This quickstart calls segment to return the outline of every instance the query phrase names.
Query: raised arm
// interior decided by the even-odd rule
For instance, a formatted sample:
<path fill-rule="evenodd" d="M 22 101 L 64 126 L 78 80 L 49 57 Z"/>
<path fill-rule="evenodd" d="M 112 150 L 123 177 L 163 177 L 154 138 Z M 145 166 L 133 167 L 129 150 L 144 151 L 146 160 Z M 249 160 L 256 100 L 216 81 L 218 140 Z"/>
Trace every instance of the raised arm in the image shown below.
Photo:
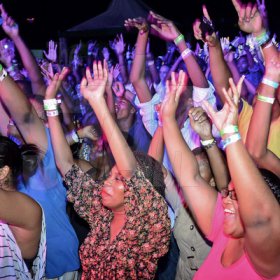
<path fill-rule="evenodd" d="M 47 147 L 47 138 L 44 125 L 42 121 L 39 118 L 36 112 L 33 107 L 24 94 L 14 81 L 7 75 L 0 83 L 0 96 L 3 103 L 7 109 L 18 128 L 26 143 L 35 144 L 42 152 L 46 151 Z M 4 77 L 5 71 L 0 64 L 0 76 Z"/>
<path fill-rule="evenodd" d="M 34 57 L 29 49 L 20 35 L 18 26 L 15 22 L 7 13 L 4 9 L 3 5 L 1 3 L 0 7 L 1 15 L 3 19 L 3 24 L 2 26 L 4 31 L 13 41 L 17 49 L 22 61 L 24 67 L 27 71 L 32 85 L 32 90 L 35 95 L 39 95 L 43 96 L 45 95 L 46 87 L 38 65 Z"/>
<path fill-rule="evenodd" d="M 208 104 L 207 109 L 213 122 L 220 131 L 232 132 L 223 135 L 223 145 L 226 152 L 227 160 L 230 173 L 238 201 L 239 214 L 244 228 L 244 244 L 246 253 L 249 257 L 255 269 L 261 276 L 269 278 L 277 275 L 280 271 L 279 267 L 280 259 L 280 210 L 279 203 L 265 182 L 242 142 L 240 136 L 233 127 L 237 127 L 238 117 L 238 110 L 237 106 L 239 98 L 242 80 L 235 86 L 231 78 L 230 82 L 231 87 L 225 95 L 227 101 L 221 111 L 215 112 Z"/>
<path fill-rule="evenodd" d="M 189 76 L 194 86 L 201 88 L 208 88 L 209 86 L 204 74 L 203 73 L 193 54 L 186 44 L 184 37 L 177 28 L 172 21 L 168 20 L 157 14 L 150 12 L 150 18 L 152 22 L 151 27 L 151 33 L 157 35 L 167 41 L 174 41 L 177 46 L 180 53 L 187 67 Z"/>
<path fill-rule="evenodd" d="M 175 79 L 175 73 L 172 74 L 171 81 L 167 81 L 166 85 L 167 87 L 167 95 L 162 104 L 161 111 L 163 126 L 163 131 L 164 139 L 168 154 L 177 180 L 182 188 L 185 198 L 197 223 L 204 234 L 209 234 L 211 229 L 211 222 L 216 202 L 217 192 L 204 181 L 200 175 L 197 161 L 184 140 L 179 129 L 175 116 L 176 109 L 178 105 L 180 96 L 186 85 L 186 74 L 182 71 L 180 71 L 178 80 Z"/>
<path fill-rule="evenodd" d="M 149 147 L 148 154 L 150 156 L 157 160 L 158 162 L 162 163 L 163 159 L 164 149 L 164 144 L 163 135 L 162 122 L 160 113 L 160 109 L 161 105 L 158 104 L 156 107 L 156 111 L 158 115 L 159 123 L 159 124 L 153 137 Z"/>
<path fill-rule="evenodd" d="M 28 196 L 19 192 L 15 191 L 7 191 L 0 189 L 0 219 L 12 225 L 29 230 L 33 230 L 41 224 L 42 215 L 42 211 L 40 206 L 32 199 Z"/>
<path fill-rule="evenodd" d="M 111 150 L 115 160 L 118 169 L 121 174 L 126 178 L 130 178 L 133 174 L 136 168 L 137 164 L 136 160 L 133 153 L 129 147 L 118 126 L 111 115 L 105 100 L 104 94 L 108 76 L 108 73 L 106 61 L 104 61 L 104 67 L 100 61 L 93 63 L 93 69 L 94 77 L 93 79 L 89 68 L 86 69 L 86 77 L 84 77 L 81 83 L 81 92 L 85 98 L 86 98 L 93 109 L 106 136 Z"/>
<path fill-rule="evenodd" d="M 51 136 L 52 144 L 54 152 L 56 164 L 62 176 L 64 176 L 71 168 L 74 163 L 74 161 L 71 150 L 66 139 L 60 122 L 56 100 L 56 95 L 60 87 L 63 80 L 68 73 L 68 68 L 63 68 L 62 73 L 56 73 L 53 79 L 49 85 L 46 92 L 45 102 L 45 106 L 48 110 L 47 109 L 48 122 Z M 54 103 L 55 105 L 50 105 Z"/>
<path fill-rule="evenodd" d="M 146 64 L 145 65 L 146 59 L 146 49 L 148 41 L 149 29 L 148 24 L 145 19 L 141 18 L 134 19 L 129 19 L 125 21 L 125 26 L 128 28 L 136 27 L 139 30 L 138 33 L 134 58 L 130 75 L 130 82 L 132 83 L 140 102 L 143 103 L 150 101 L 152 97 L 150 90 L 148 86 L 145 78 Z"/>
<path fill-rule="evenodd" d="M 280 77 L 280 56 L 276 49 L 273 51 L 274 45 L 269 48 L 264 50 L 265 63 L 266 67 L 264 77 L 258 89 L 258 94 L 256 100 L 247 135 L 246 141 L 246 145 L 251 156 L 259 167 L 267 169 L 271 171 L 280 177 L 280 160 L 273 152 L 268 149 L 268 142 L 270 129 L 272 121 L 279 117 L 279 104 L 276 87 L 279 87 Z M 275 52 L 274 60 L 266 59 L 267 55 L 267 52 Z"/>
<path fill-rule="evenodd" d="M 262 17 L 256 7 L 249 4 L 245 6 L 235 0 L 233 3 L 239 16 L 239 27 L 244 31 L 250 33 L 255 37 L 263 52 L 265 63 L 265 72 L 264 77 L 258 89 L 258 94 L 251 119 L 246 140 L 246 145 L 250 154 L 253 158 L 258 166 L 267 169 L 280 176 L 280 162 L 278 157 L 268 149 L 268 141 L 271 122 L 278 117 L 279 111 L 279 102 L 278 100 L 276 91 L 279 86 L 280 78 L 280 74 L 279 61 L 280 63 L 279 53 L 275 47 L 271 42 L 272 39 L 269 36 L 269 31 L 265 29 L 265 25 Z M 245 22 L 244 18 L 246 16 L 250 18 Z M 263 40 L 266 38 L 267 41 Z"/>
<path fill-rule="evenodd" d="M 199 136 L 201 140 L 202 145 L 205 150 L 207 154 L 214 177 L 217 189 L 220 190 L 227 187 L 230 180 L 229 173 L 225 159 L 222 153 L 216 144 L 216 141 L 212 135 L 211 126 L 210 122 L 204 110 L 200 107 L 190 108 L 189 114 L 191 125 L 193 129 Z"/>
<path fill-rule="evenodd" d="M 202 32 L 200 26 L 201 24 L 201 20 L 196 20 L 193 26 L 194 35 L 197 40 L 205 40 L 208 46 L 209 48 L 209 63 L 214 85 L 217 93 L 222 103 L 224 103 L 224 97 L 222 89 L 224 88 L 228 88 L 228 80 L 231 76 L 231 73 L 225 60 L 220 41 L 216 33 L 215 32 L 211 34 L 206 34 L 206 39 L 202 38 Z M 203 7 L 203 12 L 204 16 L 211 22 L 211 20 L 205 5 Z"/>
<path fill-rule="evenodd" d="M 119 35 L 117 35 L 117 36 L 113 42 L 111 44 L 111 48 L 115 51 L 116 57 L 117 55 L 119 65 L 120 67 L 120 71 L 122 76 L 123 82 L 125 85 L 128 81 L 128 75 L 127 66 L 124 54 L 125 50 L 125 46 L 126 46 L 124 42 L 123 35 L 121 34 Z"/>

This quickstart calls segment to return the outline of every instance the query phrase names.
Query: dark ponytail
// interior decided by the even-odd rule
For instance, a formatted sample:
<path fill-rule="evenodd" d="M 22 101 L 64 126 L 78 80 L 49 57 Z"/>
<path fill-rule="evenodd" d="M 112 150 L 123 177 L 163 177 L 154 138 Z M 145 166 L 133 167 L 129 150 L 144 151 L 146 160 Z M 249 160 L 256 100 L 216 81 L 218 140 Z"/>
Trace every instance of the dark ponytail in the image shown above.
<path fill-rule="evenodd" d="M 22 146 L 21 148 L 15 143 L 7 137 L 0 136 L 0 169 L 7 165 L 11 171 L 11 175 L 14 185 L 16 185 L 17 179 L 22 174 L 25 179 L 31 176 L 35 173 L 39 160 L 39 149 L 35 145 L 31 144 L 27 144 Z"/>
<path fill-rule="evenodd" d="M 20 149 L 22 161 L 22 174 L 24 178 L 28 178 L 34 174 L 38 166 L 40 158 L 40 156 L 39 158 L 40 152 L 37 146 L 33 144 L 24 144 Z"/>

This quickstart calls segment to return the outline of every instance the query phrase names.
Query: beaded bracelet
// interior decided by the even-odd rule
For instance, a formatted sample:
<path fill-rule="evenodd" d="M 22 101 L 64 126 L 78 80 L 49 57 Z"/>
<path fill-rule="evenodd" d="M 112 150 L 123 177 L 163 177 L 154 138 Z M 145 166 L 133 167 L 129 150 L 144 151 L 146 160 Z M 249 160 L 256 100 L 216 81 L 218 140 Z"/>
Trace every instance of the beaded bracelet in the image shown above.
<path fill-rule="evenodd" d="M 267 78 L 263 78 L 261 82 L 262 83 L 269 86 L 274 87 L 272 88 L 277 89 L 279 87 L 279 83 L 273 81 Z"/>
<path fill-rule="evenodd" d="M 175 45 L 177 46 L 179 43 L 180 42 L 183 40 L 184 40 L 184 35 L 183 34 L 179 34 L 174 40 Z"/>
<path fill-rule="evenodd" d="M 227 146 L 236 142 L 241 139 L 241 137 L 239 133 L 235 133 L 237 134 L 234 134 L 230 136 L 224 140 L 221 141 L 223 151 L 224 150 L 225 150 Z"/>
<path fill-rule="evenodd" d="M 220 135 L 223 136 L 225 134 L 233 133 L 237 133 L 238 131 L 238 126 L 236 125 L 229 125 L 227 126 L 223 129 L 220 131 Z"/>
<path fill-rule="evenodd" d="M 273 104 L 275 100 L 275 98 L 267 97 L 260 94 L 257 95 L 257 100 L 263 102 L 271 104 Z"/>

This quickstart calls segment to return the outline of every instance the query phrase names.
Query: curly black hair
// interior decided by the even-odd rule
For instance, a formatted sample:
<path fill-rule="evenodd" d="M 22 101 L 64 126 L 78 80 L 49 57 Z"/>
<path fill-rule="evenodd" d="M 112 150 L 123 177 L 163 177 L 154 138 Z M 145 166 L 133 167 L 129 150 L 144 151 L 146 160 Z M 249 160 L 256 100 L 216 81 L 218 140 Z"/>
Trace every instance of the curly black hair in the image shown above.
<path fill-rule="evenodd" d="M 261 173 L 263 178 L 268 186 L 271 190 L 280 205 L 280 178 L 276 175 L 270 171 L 265 169 L 259 169 L 260 173 Z"/>
<path fill-rule="evenodd" d="M 146 178 L 149 180 L 157 192 L 163 197 L 165 197 L 165 188 L 164 177 L 161 164 L 156 160 L 150 156 L 141 152 L 136 151 L 134 154 L 137 161 Z"/>

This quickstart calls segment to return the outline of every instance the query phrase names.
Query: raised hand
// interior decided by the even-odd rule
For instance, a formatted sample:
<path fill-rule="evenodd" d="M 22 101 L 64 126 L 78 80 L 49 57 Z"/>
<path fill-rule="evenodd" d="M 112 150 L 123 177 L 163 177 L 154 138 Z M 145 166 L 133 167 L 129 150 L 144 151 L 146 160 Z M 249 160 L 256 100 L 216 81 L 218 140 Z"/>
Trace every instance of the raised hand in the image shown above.
<path fill-rule="evenodd" d="M 48 52 L 47 54 L 44 50 L 44 54 L 49 61 L 52 62 L 56 62 L 57 58 L 57 45 L 54 41 L 50 40 L 49 43 Z"/>
<path fill-rule="evenodd" d="M 93 63 L 93 73 L 94 77 L 92 77 L 89 67 L 86 68 L 86 76 L 82 79 L 81 83 L 80 90 L 84 98 L 88 100 L 94 101 L 93 104 L 94 102 L 99 100 L 104 99 L 104 94 L 108 77 L 108 69 L 106 60 L 104 60 L 103 64 L 103 66 L 101 61 L 96 62 L 95 60 Z"/>
<path fill-rule="evenodd" d="M 113 79 L 116 80 L 117 80 L 117 79 L 120 74 L 120 68 L 119 64 L 116 64 L 113 68 Z"/>
<path fill-rule="evenodd" d="M 65 67 L 64 66 L 61 73 L 56 73 L 50 83 L 46 90 L 46 96 L 45 94 L 46 99 L 50 99 L 55 98 L 58 91 L 60 87 L 62 82 L 68 74 L 69 72 L 69 68 Z"/>
<path fill-rule="evenodd" d="M 171 80 L 167 80 L 166 83 L 166 94 L 161 106 L 161 111 L 160 113 L 163 120 L 169 118 L 175 118 L 176 110 L 178 106 L 181 94 L 185 90 L 187 83 L 187 77 L 186 73 L 182 70 L 180 70 L 178 80 L 176 77 L 176 73 L 172 72 L 171 76 Z"/>
<path fill-rule="evenodd" d="M 90 40 L 88 43 L 87 49 L 88 53 L 89 54 L 93 53 L 95 48 L 96 48 L 97 44 L 97 42 L 95 41 Z"/>
<path fill-rule="evenodd" d="M 117 36 L 112 43 L 111 41 L 110 43 L 110 47 L 114 50 L 117 55 L 119 54 L 123 54 L 124 53 L 126 44 L 124 43 L 123 36 L 122 34 L 118 35 Z"/>
<path fill-rule="evenodd" d="M 80 128 L 77 132 L 80 138 L 82 139 L 86 138 L 91 140 L 93 141 L 97 141 L 99 139 L 99 135 L 97 131 L 96 130 L 93 125 L 90 125 L 86 126 L 82 128 Z"/>
<path fill-rule="evenodd" d="M 116 83 L 115 81 L 112 88 L 114 93 L 117 97 L 123 97 L 124 93 L 125 93 L 125 89 L 123 83 L 118 81 Z"/>
<path fill-rule="evenodd" d="M 189 114 L 191 126 L 194 131 L 199 135 L 202 140 L 210 139 L 213 138 L 211 130 L 211 124 L 206 113 L 203 109 L 202 107 L 194 107 L 189 110 Z"/>
<path fill-rule="evenodd" d="M 112 66 L 108 72 L 108 77 L 106 85 L 106 92 L 107 92 L 112 88 L 113 80 L 114 79 L 113 76 L 114 67 Z"/>
<path fill-rule="evenodd" d="M 137 18 L 130 19 L 125 20 L 124 26 L 129 30 L 134 27 L 137 28 L 140 32 L 142 34 L 146 33 L 149 29 L 148 23 L 147 22 L 145 18 L 139 17 Z"/>
<path fill-rule="evenodd" d="M 263 19 L 267 18 L 267 12 L 265 2 L 265 0 L 257 0 L 258 11 L 260 12 L 261 16 Z"/>
<path fill-rule="evenodd" d="M 193 25 L 194 37 L 198 40 L 200 40 L 206 43 L 209 47 L 213 47 L 217 45 L 218 41 L 218 38 L 215 32 L 214 32 L 211 34 L 206 34 L 205 39 L 202 36 L 201 24 L 201 20 L 197 18 Z M 210 18 L 209 14 L 205 5 L 203 5 L 203 12 L 204 18 L 205 16 L 208 21 L 212 22 L 211 18 Z"/>
<path fill-rule="evenodd" d="M 0 41 L 0 60 L 4 65 L 8 67 L 12 65 L 12 61 L 15 57 L 15 50 L 13 41 L 9 39 L 6 38 Z"/>
<path fill-rule="evenodd" d="M 246 4 L 242 4 L 239 0 L 232 0 L 232 2 L 238 14 L 239 21 L 238 22 L 239 26 L 241 30 L 247 33 L 251 33 L 255 36 L 259 35 L 264 31 L 264 27 L 262 18 L 257 8 L 257 5 L 255 4 L 250 3 Z"/>
<path fill-rule="evenodd" d="M 40 64 L 40 66 L 41 72 L 47 82 L 48 86 L 50 84 L 54 77 L 54 73 L 52 63 L 47 63 L 49 62 Z"/>
<path fill-rule="evenodd" d="M 0 4 L 1 18 L 2 16 L 3 22 L 2 27 L 4 31 L 9 37 L 13 38 L 18 36 L 19 34 L 19 28 L 17 24 L 16 23 L 13 18 L 9 17 L 9 16 L 5 10 L 3 4 Z"/>
<path fill-rule="evenodd" d="M 158 36 L 163 39 L 167 41 L 174 41 L 180 34 L 180 32 L 171 20 L 169 20 L 151 11 L 149 15 L 148 20 L 151 24 L 151 33 Z"/>
<path fill-rule="evenodd" d="M 104 47 L 102 50 L 103 58 L 107 61 L 109 61 L 110 57 L 110 53 L 107 47 Z"/>
<path fill-rule="evenodd" d="M 207 101 L 203 101 L 208 115 L 219 131 L 220 131 L 229 125 L 237 125 L 238 119 L 238 104 L 242 87 L 242 86 L 245 76 L 242 76 L 238 82 L 236 87 L 231 77 L 229 80 L 230 87 L 227 92 L 224 88 L 223 90 L 225 97 L 226 102 L 224 104 L 223 108 L 219 111 L 215 111 L 212 106 Z"/>

